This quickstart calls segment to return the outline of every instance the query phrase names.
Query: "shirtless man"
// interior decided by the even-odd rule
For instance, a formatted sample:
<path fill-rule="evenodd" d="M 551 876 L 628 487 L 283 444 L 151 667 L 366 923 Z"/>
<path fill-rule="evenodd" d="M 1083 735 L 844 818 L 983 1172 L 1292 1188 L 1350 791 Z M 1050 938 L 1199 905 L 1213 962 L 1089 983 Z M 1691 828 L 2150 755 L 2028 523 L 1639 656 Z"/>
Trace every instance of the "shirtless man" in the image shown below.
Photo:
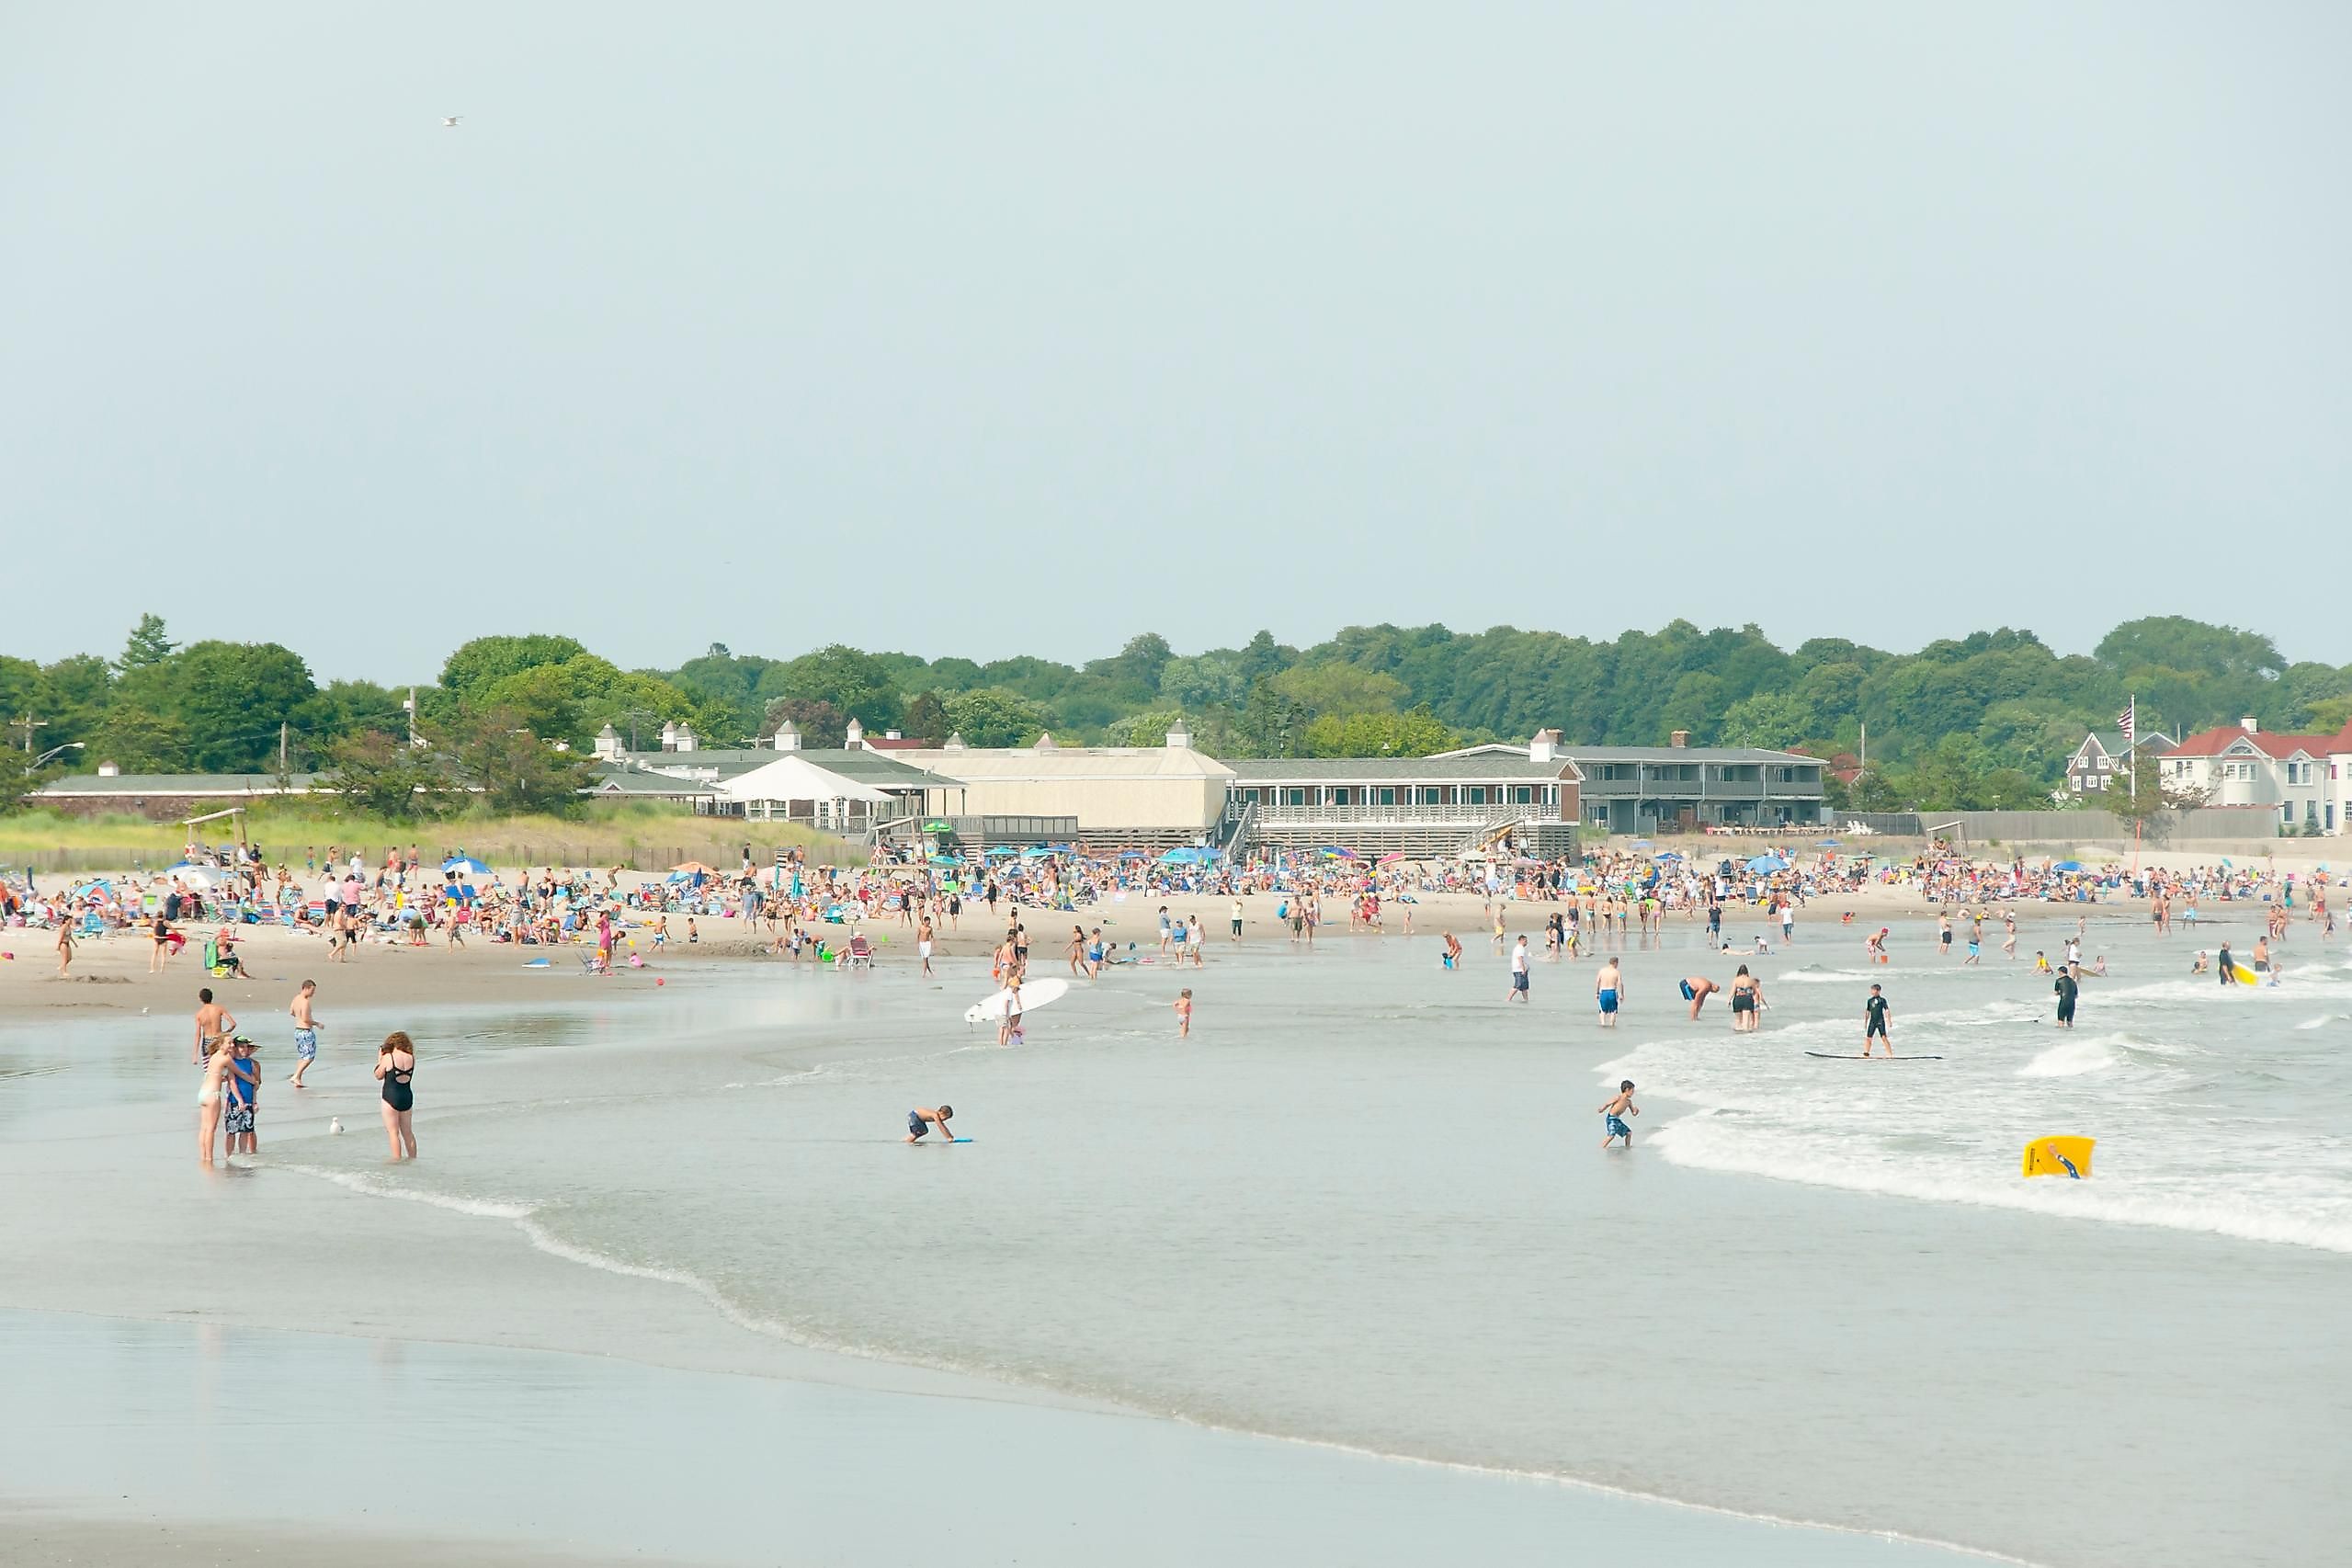
<path fill-rule="evenodd" d="M 1708 997 L 1721 988 L 1705 976 L 1690 976 L 1681 982 L 1681 991 L 1684 997 L 1690 1001 L 1689 1017 L 1695 1021 L 1699 1017 Z"/>
<path fill-rule="evenodd" d="M 195 1014 L 195 1039 L 191 1064 L 202 1065 L 236 1027 L 237 1021 L 226 1009 L 215 1002 L 210 988 L 199 990 L 199 1006 Z"/>
<path fill-rule="evenodd" d="M 288 1082 L 296 1088 L 303 1087 L 303 1075 L 316 1056 L 318 1022 L 312 1009 L 316 982 L 306 979 L 290 1003 L 288 1011 L 293 1022 L 293 1037 L 297 1065 Z"/>
<path fill-rule="evenodd" d="M 1618 961 L 1613 957 L 1607 959 L 1596 975 L 1595 992 L 1602 1028 L 1614 1028 L 1617 1022 L 1621 993 L 1621 977 Z"/>

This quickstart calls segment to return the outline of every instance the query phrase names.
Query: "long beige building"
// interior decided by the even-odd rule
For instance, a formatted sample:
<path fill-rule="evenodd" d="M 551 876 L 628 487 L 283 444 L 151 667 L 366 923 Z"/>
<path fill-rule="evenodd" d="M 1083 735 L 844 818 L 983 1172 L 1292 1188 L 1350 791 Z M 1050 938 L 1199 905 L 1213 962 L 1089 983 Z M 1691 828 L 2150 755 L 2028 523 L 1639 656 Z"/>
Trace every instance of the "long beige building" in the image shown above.
<path fill-rule="evenodd" d="M 1211 838 L 1222 827 L 1233 769 L 1191 746 L 1189 733 L 1179 725 L 1159 747 L 1062 746 L 1045 734 L 1031 747 L 972 749 L 952 735 L 940 748 L 892 749 L 892 758 L 957 780 L 962 787 L 962 812 L 979 819 L 1056 819 L 1073 823 L 1074 835 L 1132 842 L 1189 843 Z"/>

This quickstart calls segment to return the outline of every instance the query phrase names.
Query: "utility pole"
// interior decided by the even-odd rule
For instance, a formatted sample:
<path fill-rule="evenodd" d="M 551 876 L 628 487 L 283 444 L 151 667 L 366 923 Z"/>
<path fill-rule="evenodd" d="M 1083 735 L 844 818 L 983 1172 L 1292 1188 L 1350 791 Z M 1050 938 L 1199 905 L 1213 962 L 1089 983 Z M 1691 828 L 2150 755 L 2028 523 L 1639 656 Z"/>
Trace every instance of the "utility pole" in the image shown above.
<path fill-rule="evenodd" d="M 408 697 L 403 705 L 407 719 L 407 741 L 412 749 L 417 746 L 418 741 L 415 721 L 416 709 L 415 689 L 413 685 L 409 689 Z"/>
<path fill-rule="evenodd" d="M 19 728 L 23 733 L 24 741 L 23 749 L 28 756 L 31 755 L 34 732 L 40 728 L 48 727 L 49 722 L 35 720 L 28 710 L 19 719 L 10 722 L 8 727 Z"/>
<path fill-rule="evenodd" d="M 287 722 L 281 721 L 280 733 L 278 777 L 283 778 L 288 777 L 288 739 L 289 726 Z"/>

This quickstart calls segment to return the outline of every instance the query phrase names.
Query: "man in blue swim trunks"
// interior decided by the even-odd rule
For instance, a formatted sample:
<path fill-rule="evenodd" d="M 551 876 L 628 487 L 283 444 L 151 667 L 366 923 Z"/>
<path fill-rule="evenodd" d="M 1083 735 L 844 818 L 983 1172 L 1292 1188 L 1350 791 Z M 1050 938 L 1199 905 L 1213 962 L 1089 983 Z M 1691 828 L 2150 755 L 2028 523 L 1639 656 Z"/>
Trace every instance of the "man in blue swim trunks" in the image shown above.
<path fill-rule="evenodd" d="M 1613 1028 L 1617 1021 L 1620 996 L 1621 976 L 1617 960 L 1610 957 L 1604 963 L 1596 979 L 1596 994 L 1603 1028 Z"/>
<path fill-rule="evenodd" d="M 1630 1149 L 1630 1129 L 1624 1118 L 1640 1114 L 1638 1108 L 1633 1105 L 1631 1097 L 1635 1085 L 1630 1079 L 1621 1081 L 1619 1093 L 1599 1109 L 1604 1116 L 1606 1135 L 1601 1147 L 1607 1149 L 1613 1141 L 1622 1137 L 1626 1148 Z"/>
<path fill-rule="evenodd" d="M 1707 998 L 1721 988 L 1710 979 L 1702 976 L 1692 976 L 1683 979 L 1680 988 L 1682 996 L 1691 1004 L 1689 1017 L 1694 1021 L 1698 1018 Z"/>

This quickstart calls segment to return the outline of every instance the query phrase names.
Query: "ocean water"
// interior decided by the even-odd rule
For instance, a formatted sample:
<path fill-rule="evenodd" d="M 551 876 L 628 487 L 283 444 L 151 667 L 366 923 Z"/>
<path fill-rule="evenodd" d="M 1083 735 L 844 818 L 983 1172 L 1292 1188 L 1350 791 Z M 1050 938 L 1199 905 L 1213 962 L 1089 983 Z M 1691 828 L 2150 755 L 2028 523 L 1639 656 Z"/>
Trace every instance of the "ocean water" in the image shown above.
<path fill-rule="evenodd" d="M 2087 984 L 2073 1035 L 2048 1023 L 2047 983 L 1997 959 L 1964 973 L 1923 956 L 1865 972 L 1858 942 L 1815 926 L 1790 953 L 1753 958 L 1772 1005 L 1758 1036 L 1733 1038 L 1721 1002 L 1691 1025 L 1674 982 L 1733 967 L 1682 927 L 1627 957 L 1629 1012 L 1614 1032 L 1596 1027 L 1590 963 L 1539 965 L 1530 1006 L 1506 1005 L 1502 960 L 1481 949 L 1449 975 L 1426 937 L 1217 951 L 1204 972 L 1128 967 L 1031 1016 L 1027 1042 L 1008 1051 L 960 1017 L 990 986 L 977 964 L 950 965 L 938 982 L 747 966 L 624 1003 L 350 1020 L 355 1036 L 401 1022 L 421 1040 L 420 1165 L 387 1170 L 372 1123 L 346 1111 L 353 1137 L 271 1125 L 257 1179 L 274 1195 L 457 1216 L 483 1231 L 483 1267 L 568 1265 L 587 1294 L 602 1280 L 673 1290 L 743 1333 L 989 1378 L 1217 1428 L 1599 1485 L 1746 1514 L 1952 1542 L 2041 1564 L 2303 1563 L 2352 1526 L 2335 1476 L 2352 1428 L 2346 1125 L 2352 980 L 2339 955 L 2290 950 L 2288 986 L 2243 996 L 2185 979 L 2189 949 L 2120 922 L 2093 929 L 2114 973 Z M 169 1062 L 121 1029 L 17 1051 L 14 1065 L 43 1068 L 41 1135 L 87 1137 Z M 1897 1045 L 1946 1062 L 1818 1062 L 1804 1050 L 1858 1050 L 1860 996 L 1873 979 L 1893 996 Z M 2092 1182 L 2021 1181 L 2022 1142 L 2055 1131 L 2099 1138 Z M 1635 1150 L 1601 1152 L 1595 1106 L 1620 1074 L 1642 1083 Z M 905 1147 L 906 1108 L 946 1101 L 971 1145 Z M 1194 1040 L 1176 1041 L 1169 1003 L 1185 983 L 1199 998 Z M 2057 948 L 2054 923 L 2021 944 Z"/>

